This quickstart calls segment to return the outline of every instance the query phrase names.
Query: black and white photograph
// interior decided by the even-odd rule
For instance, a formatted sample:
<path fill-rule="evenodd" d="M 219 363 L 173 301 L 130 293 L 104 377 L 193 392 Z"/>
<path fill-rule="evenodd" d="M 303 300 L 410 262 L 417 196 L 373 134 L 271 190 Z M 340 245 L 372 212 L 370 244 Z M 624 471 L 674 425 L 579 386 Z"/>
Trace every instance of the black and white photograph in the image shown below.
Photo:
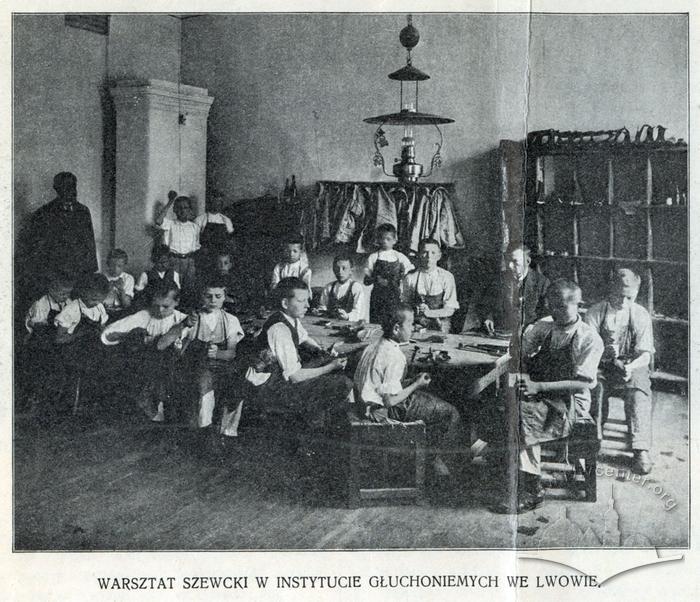
<path fill-rule="evenodd" d="M 11 499 L 13 553 L 108 552 L 688 549 L 690 545 L 690 309 L 689 276 L 690 25 L 688 13 L 472 13 L 466 3 L 462 12 L 424 12 L 392 5 L 393 12 L 15 12 L 11 14 L 12 188 L 12 278 L 13 362 Z"/>

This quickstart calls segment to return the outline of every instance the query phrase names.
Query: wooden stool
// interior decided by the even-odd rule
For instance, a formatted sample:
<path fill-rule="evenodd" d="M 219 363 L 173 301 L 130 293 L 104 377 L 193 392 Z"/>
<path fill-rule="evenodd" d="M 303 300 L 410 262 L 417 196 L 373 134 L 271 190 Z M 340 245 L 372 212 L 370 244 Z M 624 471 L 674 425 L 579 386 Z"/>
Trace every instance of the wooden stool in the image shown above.
<path fill-rule="evenodd" d="M 425 425 L 423 421 L 393 424 L 377 423 L 352 416 L 350 420 L 349 460 L 348 483 L 348 503 L 350 507 L 359 507 L 365 502 L 373 502 L 390 500 L 424 502 L 425 496 L 426 436 Z M 400 471 L 407 468 L 406 483 L 393 482 L 392 477 L 403 476 Z"/>
<path fill-rule="evenodd" d="M 575 423 L 569 437 L 542 444 L 542 459 L 543 485 L 556 488 L 558 481 L 555 475 L 563 473 L 565 477 L 566 488 L 573 492 L 583 492 L 585 501 L 595 502 L 597 498 L 597 477 L 596 473 L 597 457 L 600 447 L 597 425 L 595 421 L 581 421 Z"/>

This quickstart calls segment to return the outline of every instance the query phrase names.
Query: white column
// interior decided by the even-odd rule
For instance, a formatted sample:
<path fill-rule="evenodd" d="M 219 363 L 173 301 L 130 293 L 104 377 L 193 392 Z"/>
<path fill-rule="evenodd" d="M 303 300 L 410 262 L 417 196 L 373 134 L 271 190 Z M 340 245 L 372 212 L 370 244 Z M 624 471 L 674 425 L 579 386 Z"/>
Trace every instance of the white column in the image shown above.
<path fill-rule="evenodd" d="M 116 112 L 116 162 L 115 245 L 130 254 L 130 271 L 138 272 L 148 266 L 150 250 L 154 231 L 153 222 L 155 213 L 166 203 L 169 189 L 190 197 L 196 202 L 199 212 L 203 211 L 205 194 L 207 118 L 213 99 L 205 89 L 159 80 L 138 81 L 129 80 L 120 82 L 110 89 Z"/>

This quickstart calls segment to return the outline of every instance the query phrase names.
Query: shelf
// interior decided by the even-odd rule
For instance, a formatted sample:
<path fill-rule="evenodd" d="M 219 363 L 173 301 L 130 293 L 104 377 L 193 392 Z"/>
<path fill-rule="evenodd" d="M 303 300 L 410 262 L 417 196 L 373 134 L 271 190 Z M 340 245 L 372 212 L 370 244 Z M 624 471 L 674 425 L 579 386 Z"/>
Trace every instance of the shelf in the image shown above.
<path fill-rule="evenodd" d="M 690 322 L 686 319 L 680 318 L 665 317 L 657 316 L 652 316 L 652 320 L 653 322 L 673 324 L 688 326 Z"/>
<path fill-rule="evenodd" d="M 533 257 L 540 259 L 578 259 L 600 261 L 624 263 L 633 263 L 657 265 L 667 265 L 672 266 L 687 267 L 687 262 L 667 260 L 657 259 L 643 259 L 637 258 L 611 257 L 584 255 L 545 255 L 533 254 Z"/>
<path fill-rule="evenodd" d="M 656 380 L 660 380 L 680 384 L 688 384 L 688 379 L 687 377 L 660 370 L 654 370 L 651 374 L 651 379 Z"/>
<path fill-rule="evenodd" d="M 550 202 L 541 204 L 533 203 L 526 203 L 526 209 L 535 210 L 541 207 L 542 209 L 573 210 L 596 212 L 606 212 L 612 210 L 624 213 L 626 209 L 635 211 L 639 210 L 664 211 L 680 211 L 687 212 L 689 205 L 644 204 L 630 204 L 626 206 L 605 203 L 600 205 L 596 205 L 587 203 L 581 204 L 559 204 Z"/>

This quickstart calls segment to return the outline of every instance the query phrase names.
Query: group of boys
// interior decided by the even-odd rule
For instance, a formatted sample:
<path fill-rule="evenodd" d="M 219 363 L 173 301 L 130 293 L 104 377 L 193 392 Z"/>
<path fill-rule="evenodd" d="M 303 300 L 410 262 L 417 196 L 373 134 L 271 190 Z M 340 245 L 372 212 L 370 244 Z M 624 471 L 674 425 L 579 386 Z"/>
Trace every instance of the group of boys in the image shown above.
<path fill-rule="evenodd" d="M 153 246 L 152 267 L 135 279 L 125 271 L 129 256 L 117 248 L 108 255 L 105 274 L 87 274 L 75 282 L 56 274 L 44 296 L 34 302 L 25 318 L 28 373 L 58 372 L 57 365 L 84 375 L 99 368 L 110 349 L 120 342 L 139 404 L 153 421 L 162 421 L 172 409 L 174 396 L 184 398 L 189 421 L 199 429 L 213 430 L 216 407 L 222 419 L 216 433 L 236 435 L 244 399 L 254 398 L 307 424 L 323 420 L 323 414 L 343 415 L 350 399 L 362 419 L 380 422 L 424 420 L 435 447 L 446 450 L 460 445 L 461 417 L 455 407 L 426 390 L 432 379 L 426 372 L 406 382 L 407 361 L 400 344 L 408 342 L 416 325 L 447 333 L 458 304 L 454 276 L 438 265 L 442 255 L 440 244 L 431 238 L 420 241 L 416 268 L 408 257 L 394 248 L 398 240 L 393 225 L 377 227 L 378 250 L 367 258 L 363 284 L 372 286 L 369 302 L 369 320 L 382 326 L 383 336 L 364 348 L 351 381 L 346 375 L 347 360 L 310 338 L 301 321 L 310 306 L 312 274 L 300 239 L 292 237 L 283 243 L 283 260 L 274 267 L 269 294 L 274 310 L 238 362 L 236 350 L 245 334 L 234 313 L 252 309 L 243 285 L 235 279 L 231 252 L 226 248 L 234 228 L 222 212 L 221 197 L 214 196 L 204 215 L 194 219 L 190 199 L 172 194 L 166 210 L 173 206 L 175 219 L 162 215 L 156 221 L 163 231 L 163 242 Z M 651 405 L 649 366 L 654 350 L 650 314 L 635 302 L 641 279 L 627 269 L 616 270 L 609 297 L 580 317 L 581 290 L 575 283 L 561 279 L 552 283 L 530 267 L 530 252 L 524 244 L 512 244 L 506 252 L 507 268 L 498 291 L 488 293 L 481 312 L 484 331 L 490 334 L 501 328 L 514 332 L 520 366 L 515 387 L 520 395 L 520 493 L 516 511 L 530 510 L 542 504 L 540 444 L 569 435 L 573 422 L 590 409 L 592 392 L 598 381 L 623 390 L 637 472 L 650 471 Z M 324 287 L 316 310 L 338 319 L 357 322 L 365 317 L 365 287 L 353 279 L 353 256 L 341 253 L 333 261 L 335 280 Z M 440 455 L 433 456 L 436 475 L 447 476 L 451 469 Z M 182 298 L 190 312 L 177 310 Z M 512 512 L 512 503 L 500 508 Z"/>

